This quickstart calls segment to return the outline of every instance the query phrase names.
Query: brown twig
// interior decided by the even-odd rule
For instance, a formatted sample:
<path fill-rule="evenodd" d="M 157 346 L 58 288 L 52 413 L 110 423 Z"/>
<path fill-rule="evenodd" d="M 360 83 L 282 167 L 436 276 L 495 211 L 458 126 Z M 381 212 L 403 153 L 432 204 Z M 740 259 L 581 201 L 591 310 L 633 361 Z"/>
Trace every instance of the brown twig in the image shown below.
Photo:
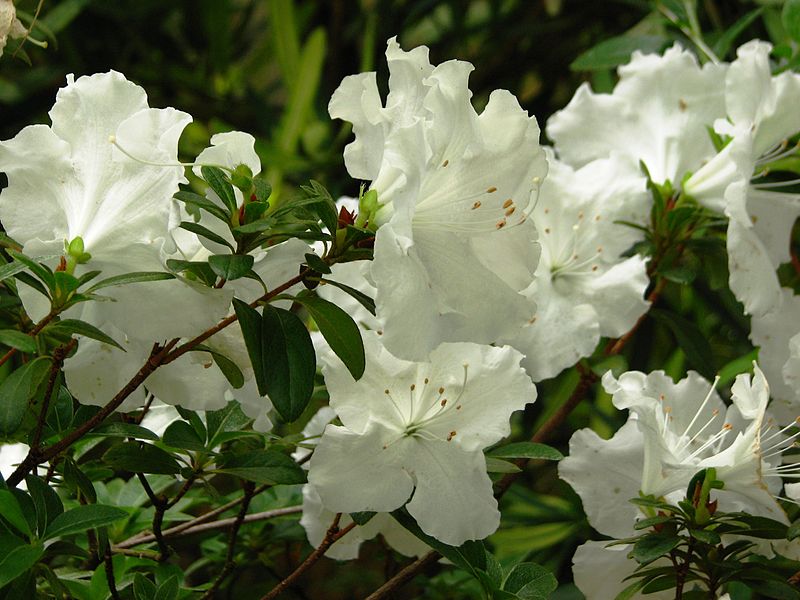
<path fill-rule="evenodd" d="M 289 587 L 303 574 L 317 562 L 318 562 L 330 546 L 354 528 L 357 524 L 353 522 L 341 529 L 339 527 L 339 522 L 341 518 L 341 513 L 337 513 L 323 540 L 320 544 L 290 575 L 285 578 L 274 588 L 271 591 L 261 598 L 261 600 L 273 600 L 281 594 Z"/>
<path fill-rule="evenodd" d="M 104 566 L 110 594 L 113 600 L 121 600 L 119 593 L 116 587 L 116 582 L 113 567 L 113 557 L 109 547 L 107 545 L 104 557 Z"/>
<path fill-rule="evenodd" d="M 152 525 L 153 535 L 159 549 L 159 554 L 158 561 L 162 562 L 170 555 L 171 551 L 164 538 L 162 531 L 163 519 L 168 506 L 167 500 L 162 496 L 158 496 L 151 487 L 144 473 L 137 473 L 137 476 L 154 509 L 154 515 Z"/>
<path fill-rule="evenodd" d="M 229 535 L 228 546 L 225 563 L 220 573 L 206 592 L 201 598 L 201 600 L 211 600 L 215 593 L 222 583 L 235 568 L 234 555 L 238 533 L 244 521 L 250 502 L 253 498 L 255 487 L 252 482 L 244 482 L 244 498 L 240 508 L 239 512 L 234 521 Z"/>
<path fill-rule="evenodd" d="M 74 339 L 64 346 L 60 346 L 53 351 L 52 361 L 47 384 L 43 398 L 42 405 L 30 446 L 34 448 L 39 448 L 44 427 L 57 380 L 65 358 L 78 342 Z"/>
<path fill-rule="evenodd" d="M 642 314 L 631 329 L 618 339 L 609 341 L 608 345 L 606 346 L 605 353 L 609 357 L 620 353 L 646 319 L 649 313 L 649 311 Z M 667 282 L 665 278 L 659 278 L 655 286 L 648 296 L 647 299 L 651 307 L 657 302 Z"/>
<path fill-rule="evenodd" d="M 386 597 L 410 580 L 429 565 L 434 563 L 441 557 L 437 551 L 432 551 L 407 566 L 390 579 L 366 598 L 365 600 L 379 600 Z"/>

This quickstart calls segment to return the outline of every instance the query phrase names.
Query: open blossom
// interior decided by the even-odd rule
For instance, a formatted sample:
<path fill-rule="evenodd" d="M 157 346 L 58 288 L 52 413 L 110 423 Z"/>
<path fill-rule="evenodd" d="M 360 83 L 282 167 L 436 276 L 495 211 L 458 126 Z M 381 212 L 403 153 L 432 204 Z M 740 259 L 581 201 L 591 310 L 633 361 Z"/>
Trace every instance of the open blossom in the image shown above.
<path fill-rule="evenodd" d="M 330 404 L 340 418 L 342 426 L 328 425 L 310 460 L 309 480 L 327 509 L 334 512 L 391 511 L 405 505 L 424 532 L 452 546 L 487 536 L 496 530 L 500 517 L 482 450 L 509 434 L 509 415 L 536 399 L 535 387 L 519 365 L 522 356 L 510 347 L 494 347 L 465 343 L 443 344 L 432 352 L 428 361 L 418 363 L 399 360 L 382 347 L 375 333 L 363 332 L 368 365 L 362 378 L 356 383 L 338 361 L 326 359 L 323 371 L 330 396 Z"/>
<path fill-rule="evenodd" d="M 641 516 L 638 507 L 626 501 L 643 493 L 676 502 L 682 498 L 693 475 L 704 468 L 715 467 L 717 479 L 724 481 L 724 488 L 713 492 L 721 511 L 742 511 L 787 522 L 786 516 L 774 497 L 782 488 L 782 477 L 793 477 L 798 469 L 779 465 L 781 453 L 792 446 L 794 437 L 776 428 L 765 412 L 770 395 L 766 380 L 756 365 L 754 377 L 739 375 L 732 388 L 733 405 L 727 408 L 710 384 L 693 372 L 676 384 L 662 372 L 649 373 L 628 372 L 615 379 L 609 371 L 602 379 L 617 408 L 631 410 L 630 420 L 609 440 L 603 440 L 588 428 L 576 432 L 570 441 L 570 455 L 559 464 L 559 473 L 580 495 L 590 524 L 601 533 L 619 539 L 634 535 L 634 523 Z M 590 600 L 611 600 L 628 585 L 623 583 L 595 588 L 591 576 L 600 567 L 618 575 L 617 582 L 634 571 L 636 564 L 621 547 L 605 548 L 603 542 L 589 542 L 578 549 L 574 561 L 575 581 Z"/>
<path fill-rule="evenodd" d="M 27 34 L 27 30 L 16 16 L 16 10 L 12 0 L 0 0 L 0 56 L 2 56 L 3 51 L 7 43 L 8 38 L 22 38 Z"/>
<path fill-rule="evenodd" d="M 376 192 L 379 206 L 371 217 L 373 226 L 378 226 L 371 276 L 377 290 L 376 300 L 378 315 L 383 324 L 387 348 L 398 356 L 420 360 L 442 341 L 492 342 L 515 329 L 531 316 L 531 302 L 521 292 L 531 283 L 538 258 L 535 228 L 527 218 L 547 167 L 538 143 L 539 128 L 507 90 L 494 91 L 480 116 L 471 105 L 468 77 L 473 65 L 455 60 L 433 67 L 424 46 L 405 53 L 392 38 L 386 53 L 390 71 L 389 94 L 383 106 L 373 72 L 347 77 L 333 95 L 328 109 L 332 117 L 352 121 L 356 140 L 345 150 L 345 163 L 352 176 L 373 181 L 369 190 Z"/>
<path fill-rule="evenodd" d="M 649 282 L 644 259 L 638 256 L 626 258 L 620 256 L 642 237 L 640 231 L 616 221 L 644 222 L 649 210 L 649 195 L 644 177 L 619 176 L 623 165 L 616 159 L 598 159 L 577 170 L 548 155 L 550 169 L 531 217 L 539 230 L 542 252 L 534 283 L 524 292 L 537 304 L 537 311 L 514 335 L 500 339 L 526 354 L 523 365 L 535 382 L 551 377 L 592 353 L 601 336 L 618 337 L 628 331 L 649 306 L 642 296 Z"/>
<path fill-rule="evenodd" d="M 764 177 L 771 163 L 795 151 L 795 147 L 787 150 L 788 140 L 800 130 L 800 115 L 794 108 L 800 100 L 800 76 L 788 70 L 774 77 L 769 64 L 770 44 L 755 39 L 738 49 L 737 58 L 728 68 L 725 84 L 726 119 L 718 119 L 714 126 L 717 133 L 732 138 L 724 148 L 685 182 L 685 190 L 700 203 L 730 217 L 727 239 L 731 289 L 750 314 L 763 315 L 777 307 L 781 300 L 780 284 L 775 271 L 780 264 L 790 260 L 789 250 L 792 225 L 800 213 L 800 195 L 778 191 L 786 184 L 765 182 Z"/>
<path fill-rule="evenodd" d="M 37 125 L 26 127 L 14 138 L 0 143 L 0 169 L 8 175 L 9 185 L 0 195 L 0 220 L 11 237 L 23 244 L 23 252 L 31 256 L 64 254 L 65 244 L 79 236 L 92 259 L 80 269 L 101 270 L 103 277 L 138 271 L 164 271 L 165 253 L 171 251 L 169 220 L 171 199 L 184 175 L 180 166 L 158 166 L 142 163 L 175 164 L 177 160 L 177 140 L 191 117 L 177 109 L 149 109 L 144 90 L 114 71 L 75 79 L 68 75 L 66 87 L 60 89 L 50 115 L 53 126 Z M 70 310 L 69 317 L 85 318 L 96 324 L 109 320 L 129 335 L 152 341 L 196 333 L 214 324 L 227 310 L 231 294 L 178 280 L 136 283 L 103 291 L 117 302 L 82 304 Z M 20 284 L 20 296 L 29 314 L 36 320 L 48 312 L 49 304 L 31 288 Z M 113 135 L 138 161 L 124 155 L 108 141 Z"/>
<path fill-rule="evenodd" d="M 716 120 L 725 116 L 724 81 L 726 66 L 707 63 L 701 67 L 693 54 L 676 44 L 661 55 L 634 52 L 629 63 L 618 68 L 619 81 L 611 94 L 595 94 L 586 83 L 579 88 L 566 108 L 552 115 L 547 124 L 547 135 L 553 140 L 558 157 L 575 166 L 581 166 L 598 158 L 605 158 L 614 154 L 626 163 L 631 174 L 640 174 L 639 162 L 643 162 L 655 183 L 662 184 L 668 181 L 677 187 L 686 173 L 695 170 L 716 153 L 706 129 Z"/>

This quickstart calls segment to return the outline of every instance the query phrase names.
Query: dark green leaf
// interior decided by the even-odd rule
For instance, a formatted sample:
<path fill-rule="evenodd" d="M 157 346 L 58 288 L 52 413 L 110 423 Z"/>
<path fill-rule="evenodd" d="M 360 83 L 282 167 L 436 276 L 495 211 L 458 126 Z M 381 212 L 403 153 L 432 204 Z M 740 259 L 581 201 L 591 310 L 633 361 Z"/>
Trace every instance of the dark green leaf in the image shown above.
<path fill-rule="evenodd" d="M 4 329 L 0 331 L 0 343 L 11 348 L 15 348 L 25 353 L 36 353 L 37 347 L 35 339 L 29 335 L 20 331 L 12 329 Z"/>
<path fill-rule="evenodd" d="M 234 247 L 226 240 L 224 238 L 205 227 L 196 223 L 183 221 L 179 226 L 183 229 L 187 230 L 216 243 L 226 246 L 234 253 Z"/>
<path fill-rule="evenodd" d="M 332 285 L 346 292 L 356 300 L 373 315 L 377 314 L 374 300 L 372 298 L 356 289 L 341 283 L 328 279 L 322 279 L 321 283 Z"/>
<path fill-rule="evenodd" d="M 359 328 L 350 316 L 343 310 L 334 304 L 317 296 L 301 294 L 294 299 L 303 305 L 308 311 L 331 348 L 347 367 L 354 379 L 358 380 L 363 374 L 365 367 L 365 352 Z"/>
<path fill-rule="evenodd" d="M 634 530 L 639 530 L 648 529 L 654 526 L 662 524 L 670 521 L 673 519 L 669 516 L 665 515 L 657 515 L 657 516 L 641 519 L 636 521 L 634 525 Z"/>
<path fill-rule="evenodd" d="M 201 170 L 202 177 L 222 201 L 227 208 L 230 214 L 237 212 L 238 208 L 234 190 L 225 173 L 217 167 L 203 166 Z"/>
<path fill-rule="evenodd" d="M 116 507 L 96 504 L 89 504 L 76 507 L 57 516 L 49 525 L 43 538 L 47 539 L 79 533 L 84 533 L 89 529 L 109 525 L 128 516 L 126 511 Z"/>
<path fill-rule="evenodd" d="M 229 281 L 238 279 L 244 276 L 252 269 L 254 262 L 254 257 L 250 255 L 228 254 L 230 255 L 212 255 L 208 257 L 208 263 L 212 270 L 221 278 Z"/>
<path fill-rule="evenodd" d="M 649 314 L 659 322 L 667 326 L 672 332 L 678 344 L 685 353 L 687 360 L 699 373 L 708 378 L 713 378 L 716 371 L 711 346 L 706 336 L 697 328 L 696 324 L 673 312 L 660 309 L 651 309 Z"/>
<path fill-rule="evenodd" d="M 153 599 L 154 600 L 176 600 L 179 592 L 179 579 L 177 575 L 173 575 L 167 579 L 159 586 Z"/>
<path fill-rule="evenodd" d="M 0 266 L 0 282 L 22 271 L 26 268 L 26 264 L 16 261 Z"/>
<path fill-rule="evenodd" d="M 635 543 L 632 553 L 632 557 L 641 564 L 647 564 L 668 553 L 680 545 L 682 539 L 675 535 L 654 533 L 643 537 Z"/>
<path fill-rule="evenodd" d="M 272 193 L 272 186 L 266 181 L 262 179 L 256 178 L 253 181 L 254 192 L 256 197 L 257 202 L 266 204 L 269 198 Z"/>
<path fill-rule="evenodd" d="M 209 442 L 209 446 L 214 448 L 218 443 L 218 436 L 224 433 L 234 432 L 239 430 L 252 420 L 246 415 L 242 411 L 237 402 L 230 402 L 223 408 L 216 411 L 210 411 L 206 413 L 206 418 Z"/>
<path fill-rule="evenodd" d="M 64 480 L 68 487 L 77 494 L 78 492 L 87 500 L 92 503 L 96 502 L 96 492 L 91 481 L 80 469 L 73 459 L 67 457 L 64 462 Z"/>
<path fill-rule="evenodd" d="M 781 17 L 782 23 L 786 32 L 794 42 L 800 42 L 800 0 L 786 0 L 783 6 Z"/>
<path fill-rule="evenodd" d="M 282 453 L 271 450 L 261 450 L 241 455 L 227 455 L 221 469 L 217 472 L 225 473 L 258 483 L 274 485 L 283 484 L 300 484 L 306 482 L 306 475 L 304 470 L 290 457 Z"/>
<path fill-rule="evenodd" d="M 516 594 L 519 598 L 532 600 L 537 599 L 548 599 L 550 595 L 558 586 L 557 580 L 549 570 L 535 563 L 523 562 L 514 566 L 507 576 L 503 584 L 503 590 Z"/>
<path fill-rule="evenodd" d="M 40 543 L 30 545 L 15 537 L 10 535 L 0 535 L 0 589 L 8 584 L 36 564 L 44 551 L 44 546 Z"/>
<path fill-rule="evenodd" d="M 233 232 L 239 234 L 246 234 L 259 233 L 268 230 L 275 225 L 275 218 L 267 217 L 233 228 Z"/>
<path fill-rule="evenodd" d="M 21 507 L 15 496 L 10 490 L 4 489 L 0 489 L 0 516 L 17 530 L 21 533 L 27 536 L 31 536 L 32 532 Z"/>
<path fill-rule="evenodd" d="M 200 418 L 197 412 L 183 408 L 179 406 L 174 406 L 182 418 L 190 423 L 198 435 L 199 439 L 208 439 L 206 427 Z"/>
<path fill-rule="evenodd" d="M 306 263 L 310 268 L 316 272 L 326 274 L 332 273 L 331 272 L 330 266 L 326 263 L 320 257 L 313 253 L 305 253 L 305 259 Z"/>
<path fill-rule="evenodd" d="M 179 191 L 173 196 L 178 200 L 195 207 L 204 210 L 227 224 L 230 220 L 230 214 L 223 208 L 219 206 L 202 195 L 187 191 Z"/>
<path fill-rule="evenodd" d="M 8 252 L 13 258 L 27 266 L 35 276 L 45 284 L 48 289 L 54 289 L 55 281 L 52 270 L 46 266 L 38 262 L 42 258 L 36 259 L 32 259 L 16 251 L 9 249 Z"/>
<path fill-rule="evenodd" d="M 181 472 L 181 466 L 169 453 L 162 449 L 149 444 L 141 444 L 137 442 L 124 442 L 111 447 L 104 455 L 104 460 L 117 470 L 128 471 L 136 473 L 176 474 Z"/>
<path fill-rule="evenodd" d="M 700 529 L 701 530 L 691 530 L 690 533 L 696 539 L 707 544 L 714 545 L 718 545 L 721 543 L 721 539 L 719 535 L 713 531 Z"/>
<path fill-rule="evenodd" d="M 9 435 L 15 432 L 20 426 L 30 401 L 34 396 L 39 388 L 47 378 L 51 367 L 51 360 L 47 357 L 41 357 L 20 366 L 0 383 L 0 435 Z"/>
<path fill-rule="evenodd" d="M 604 41 L 583 53 L 569 65 L 571 69 L 577 71 L 610 69 L 622 64 L 629 62 L 633 51 L 639 50 L 645 53 L 651 53 L 658 52 L 665 44 L 666 40 L 662 36 L 639 35 L 622 35 Z"/>
<path fill-rule="evenodd" d="M 485 455 L 497 458 L 522 458 L 548 460 L 560 460 L 564 458 L 562 454 L 557 450 L 545 444 L 530 442 L 509 443 L 503 446 L 493 448 L 487 451 Z"/>
<path fill-rule="evenodd" d="M 157 589 L 154 583 L 153 583 L 143 575 L 139 573 L 134 574 L 133 587 L 134 596 L 135 600 L 152 600 L 155 596 Z"/>
<path fill-rule="evenodd" d="M 123 347 L 112 338 L 93 325 L 77 319 L 65 319 L 58 322 L 48 325 L 43 331 L 48 333 L 66 337 L 74 335 L 79 335 L 93 339 L 108 344 L 125 351 Z"/>
<path fill-rule="evenodd" d="M 140 439 L 144 440 L 159 441 L 158 435 L 146 428 L 132 423 L 116 422 L 112 422 L 97 428 L 86 435 L 99 435 L 105 437 L 119 437 Z"/>
<path fill-rule="evenodd" d="M 729 53 L 735 41 L 763 12 L 764 8 L 760 7 L 747 13 L 741 17 L 723 33 L 713 46 L 713 51 L 718 57 L 723 58 Z"/>
<path fill-rule="evenodd" d="M 791 526 L 787 529 L 786 538 L 787 540 L 791 541 L 799 537 L 800 537 L 800 518 L 791 524 Z"/>
<path fill-rule="evenodd" d="M 522 469 L 512 462 L 497 458 L 487 457 L 485 459 L 487 473 L 518 473 L 522 471 Z"/>
<path fill-rule="evenodd" d="M 377 513 L 370 511 L 359 511 L 361 512 L 350 513 L 351 519 L 359 525 L 364 525 L 372 519 Z"/>
<path fill-rule="evenodd" d="M 160 281 L 174 279 L 174 275 L 170 273 L 153 271 L 154 272 L 133 272 L 115 276 L 104 279 L 96 283 L 87 290 L 87 294 L 104 288 L 134 283 Z"/>
<path fill-rule="evenodd" d="M 173 259 L 168 259 L 166 262 L 168 268 L 176 272 L 184 272 L 192 274 L 201 282 L 208 286 L 213 286 L 216 280 L 215 274 L 207 262 L 193 261 L 188 261 Z"/>
<path fill-rule="evenodd" d="M 29 474 L 25 479 L 28 490 L 35 507 L 37 516 L 37 530 L 40 536 L 43 534 L 50 522 L 64 511 L 62 502 L 55 490 L 41 478 L 37 476 Z"/>
<path fill-rule="evenodd" d="M 174 421 L 166 429 L 162 437 L 164 444 L 176 448 L 197 451 L 201 451 L 205 450 L 205 445 L 204 440 L 201 440 L 197 433 L 191 425 L 185 421 Z"/>

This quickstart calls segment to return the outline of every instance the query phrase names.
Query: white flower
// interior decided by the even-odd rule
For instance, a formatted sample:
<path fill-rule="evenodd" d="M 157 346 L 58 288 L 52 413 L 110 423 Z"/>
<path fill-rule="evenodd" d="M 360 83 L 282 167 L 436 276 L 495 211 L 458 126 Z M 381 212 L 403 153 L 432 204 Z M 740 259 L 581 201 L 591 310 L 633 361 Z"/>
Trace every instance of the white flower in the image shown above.
<path fill-rule="evenodd" d="M 382 323 L 351 295 L 335 286 L 323 283 L 316 289 L 319 296 L 337 305 L 350 315 L 356 323 L 365 328 L 378 331 L 382 330 Z M 374 299 L 376 290 L 369 280 L 369 271 L 370 263 L 365 260 L 345 263 L 338 263 L 331 266 L 331 272 L 327 278 L 353 288 Z"/>
<path fill-rule="evenodd" d="M 456 547 L 469 539 L 482 539 L 496 530 L 500 518 L 482 450 L 508 434 L 510 414 L 536 399 L 535 387 L 519 365 L 522 355 L 508 347 L 498 348 L 465 343 L 443 344 L 430 354 L 429 362 L 415 363 L 395 358 L 381 346 L 375 333 L 364 332 L 368 368 L 357 383 L 336 360 L 325 361 L 323 371 L 331 398 L 330 402 L 344 426 L 328 425 L 310 461 L 309 483 L 315 487 L 325 507 L 334 512 L 376 511 L 389 512 L 407 504 L 407 509 L 425 533 Z"/>
<path fill-rule="evenodd" d="M 380 534 L 392 548 L 407 556 L 420 556 L 431 549 L 398 523 L 389 514 L 381 513 L 374 516 L 367 524 L 356 526 L 352 532 L 340 540 L 326 551 L 325 556 L 340 560 L 357 559 L 361 543 Z M 323 506 L 318 494 L 312 485 L 306 484 L 303 488 L 303 515 L 300 521 L 306 532 L 310 544 L 316 548 L 321 543 L 336 514 Z M 316 445 L 326 425 L 336 418 L 335 410 L 324 405 L 309 421 L 302 431 L 305 439 L 304 446 Z M 301 460 L 312 452 L 308 447 L 299 447 L 291 456 L 296 460 Z M 340 527 L 346 527 L 353 520 L 347 515 L 342 515 L 339 523 Z M 307 462 L 302 467 L 307 468 Z"/>
<path fill-rule="evenodd" d="M 171 199 L 183 178 L 181 166 L 155 166 L 127 158 L 108 141 L 112 135 L 141 160 L 165 165 L 177 163 L 177 140 L 191 116 L 171 108 L 149 109 L 144 90 L 114 71 L 75 79 L 69 75 L 50 112 L 52 126 L 35 125 L 24 128 L 15 138 L 0 143 L 0 168 L 8 175 L 9 185 L 0 195 L 0 219 L 9 235 L 23 244 L 23 252 L 32 256 L 64 254 L 64 244 L 80 236 L 91 259 L 83 269 L 100 269 L 103 277 L 138 271 L 163 271 L 164 252 L 172 249 L 168 231 Z M 135 284 L 106 289 L 103 293 L 117 301 L 77 305 L 68 315 L 95 323 L 110 321 L 129 335 L 150 341 L 196 333 L 214 324 L 227 311 L 230 294 L 195 286 L 179 279 Z M 20 285 L 20 296 L 32 319 L 40 318 L 50 309 L 30 287 Z"/>
<path fill-rule="evenodd" d="M 390 70 L 390 93 L 383 107 L 377 90 L 374 73 L 347 77 L 333 96 L 329 108 L 331 116 L 352 121 L 357 140 L 346 148 L 345 162 L 352 176 L 371 180 L 380 207 L 371 217 L 373 226 L 378 226 L 371 276 L 377 289 L 376 306 L 384 328 L 386 345 L 394 354 L 411 359 L 423 358 L 441 341 L 491 342 L 515 329 L 531 315 L 531 304 L 521 293 L 531 282 L 538 258 L 535 229 L 526 218 L 547 167 L 538 143 L 539 129 L 534 118 L 529 118 L 509 91 L 493 91 L 484 112 L 479 116 L 471 105 L 467 79 L 473 65 L 455 60 L 432 67 L 425 47 L 404 53 L 392 38 L 386 52 Z"/>
<path fill-rule="evenodd" d="M 24 460 L 27 455 L 30 447 L 23 443 L 14 443 L 12 444 L 0 443 L 0 474 L 3 479 L 7 479 L 16 469 L 17 466 Z"/>
<path fill-rule="evenodd" d="M 611 94 L 594 94 L 586 83 L 579 88 L 567 107 L 553 115 L 547 123 L 547 136 L 554 141 L 556 152 L 561 159 L 576 166 L 581 166 L 597 158 L 605 158 L 615 153 L 625 162 L 630 173 L 640 174 L 639 161 L 645 164 L 653 181 L 659 185 L 669 181 L 677 188 L 686 172 L 696 170 L 706 159 L 716 154 L 706 129 L 716 119 L 725 116 L 724 81 L 726 66 L 708 63 L 700 67 L 694 55 L 676 44 L 665 52 L 663 56 L 634 52 L 629 63 L 618 69 L 620 80 Z"/>
<path fill-rule="evenodd" d="M 737 49 L 737 58 L 728 69 L 725 84 L 725 97 L 728 119 L 720 119 L 715 124 L 716 132 L 732 138 L 725 148 L 686 181 L 684 190 L 702 204 L 730 218 L 727 239 L 731 289 L 750 314 L 763 315 L 775 308 L 781 301 L 780 285 L 775 270 L 783 262 L 788 262 L 791 228 L 800 211 L 800 196 L 771 190 L 782 185 L 760 181 L 768 164 L 796 150 L 786 150 L 788 139 L 800 131 L 800 114 L 793 108 L 800 100 L 800 75 L 787 71 L 772 77 L 769 61 L 771 44 L 754 40 Z"/>
<path fill-rule="evenodd" d="M 641 232 L 615 221 L 644 222 L 648 213 L 649 197 L 644 176 L 627 177 L 619 160 L 598 159 L 576 170 L 548 155 L 550 169 L 531 217 L 539 230 L 542 253 L 534 283 L 524 292 L 538 305 L 538 310 L 527 323 L 512 335 L 500 339 L 527 354 L 523 365 L 535 382 L 554 376 L 594 350 L 601 336 L 618 337 L 628 331 L 650 305 L 642 298 L 648 282 L 644 259 L 636 255 L 626 259 L 620 255 L 641 238 Z"/>

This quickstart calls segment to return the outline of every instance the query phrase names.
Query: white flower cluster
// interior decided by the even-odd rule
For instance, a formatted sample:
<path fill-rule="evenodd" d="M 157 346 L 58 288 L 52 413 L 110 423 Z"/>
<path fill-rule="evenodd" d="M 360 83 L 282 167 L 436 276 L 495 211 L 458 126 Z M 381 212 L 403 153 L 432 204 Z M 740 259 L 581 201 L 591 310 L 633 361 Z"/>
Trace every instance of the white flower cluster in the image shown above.
<path fill-rule="evenodd" d="M 699 65 L 692 54 L 676 45 L 661 56 L 635 53 L 612 94 L 595 94 L 585 85 L 547 125 L 554 148 L 539 147 L 539 126 L 506 90 L 494 91 L 480 114 L 474 109 L 467 80 L 473 65 L 456 60 L 433 66 L 424 47 L 406 52 L 391 38 L 386 54 L 390 73 L 388 97 L 382 101 L 373 72 L 347 77 L 330 100 L 330 115 L 352 122 L 355 138 L 343 156 L 351 177 L 371 182 L 360 203 L 359 222 L 376 234 L 372 262 L 333 264 L 331 278 L 375 296 L 376 316 L 330 285 L 320 285 L 319 294 L 345 307 L 362 327 L 367 369 L 357 382 L 334 354 L 319 347 L 331 405 L 305 427 L 311 454 L 302 521 L 312 543 L 319 544 L 335 513 L 390 512 L 405 506 L 424 533 L 452 546 L 487 537 L 501 521 L 483 451 L 509 434 L 509 416 L 537 398 L 534 383 L 554 376 L 592 353 L 602 337 L 619 338 L 632 329 L 649 308 L 647 260 L 628 251 L 644 238 L 642 230 L 619 222 L 647 226 L 651 208 L 649 183 L 668 187 L 728 219 L 730 287 L 753 319 L 753 341 L 762 347 L 761 361 L 778 403 L 768 417 L 769 388 L 763 372 L 737 378 L 728 409 L 710 385 L 693 373 L 676 385 L 664 373 L 607 375 L 602 379 L 617 408 L 631 411 L 628 422 L 607 442 L 586 429 L 575 434 L 560 473 L 580 494 L 591 523 L 600 533 L 620 537 L 631 533 L 638 509 L 626 501 L 641 492 L 669 498 L 682 491 L 696 471 L 713 465 L 726 487 L 718 494 L 721 507 L 786 520 L 774 496 L 797 470 L 780 465 L 800 403 L 800 300 L 779 285 L 775 269 L 789 258 L 789 234 L 800 209 L 799 198 L 761 182 L 768 164 L 783 157 L 788 139 L 800 131 L 800 77 L 789 72 L 771 76 L 768 45 L 757 41 L 741 47 L 734 63 Z M 116 72 L 68 80 L 50 113 L 52 126 L 33 125 L 0 145 L 0 167 L 10 182 L 0 195 L 0 221 L 25 254 L 53 262 L 78 238 L 88 258 L 75 271 L 101 270 L 104 276 L 167 270 L 167 260 L 202 261 L 236 243 L 226 224 L 203 213 L 196 223 L 214 235 L 200 236 L 178 225 L 192 218 L 173 197 L 186 178 L 177 158 L 178 137 L 192 118 L 176 109 L 149 109 L 144 91 Z M 264 291 L 254 280 L 242 277 L 216 289 L 176 275 L 173 279 L 137 283 L 105 289 L 111 301 L 80 303 L 64 314 L 97 326 L 125 345 L 126 353 L 95 341 L 82 341 L 64 368 L 69 389 L 81 403 L 105 405 L 147 359 L 155 342 L 196 336 L 231 314 L 232 296 L 253 303 Z M 241 331 L 229 326 L 146 379 L 146 390 L 163 402 L 197 410 L 217 409 L 235 397 L 260 430 L 270 429 L 270 401 L 259 395 Z M 252 252 L 253 268 L 270 289 L 292 278 L 312 247 L 295 239 Z M 194 164 L 261 171 L 252 136 L 235 131 L 214 136 Z M 387 515 L 378 515 L 328 554 L 342 559 L 357 555 L 359 541 L 381 533 L 404 554 L 425 551 Z M 589 544 L 576 555 L 576 581 L 583 587 L 599 561 L 626 574 L 634 568 L 623 552 Z M 32 320 L 45 319 L 51 307 L 39 291 L 20 282 L 19 295 Z M 244 385 L 234 390 L 213 359 L 213 351 L 231 359 L 244 374 Z M 123 409 L 134 409 L 145 401 L 145 390 L 131 394 Z M 591 598 L 612 598 L 617 592 L 592 585 Z M 208 190 L 206 200 L 222 208 L 225 201 Z M 708 130 L 726 143 L 717 149 Z M 236 207 L 246 202 L 237 188 Z"/>

